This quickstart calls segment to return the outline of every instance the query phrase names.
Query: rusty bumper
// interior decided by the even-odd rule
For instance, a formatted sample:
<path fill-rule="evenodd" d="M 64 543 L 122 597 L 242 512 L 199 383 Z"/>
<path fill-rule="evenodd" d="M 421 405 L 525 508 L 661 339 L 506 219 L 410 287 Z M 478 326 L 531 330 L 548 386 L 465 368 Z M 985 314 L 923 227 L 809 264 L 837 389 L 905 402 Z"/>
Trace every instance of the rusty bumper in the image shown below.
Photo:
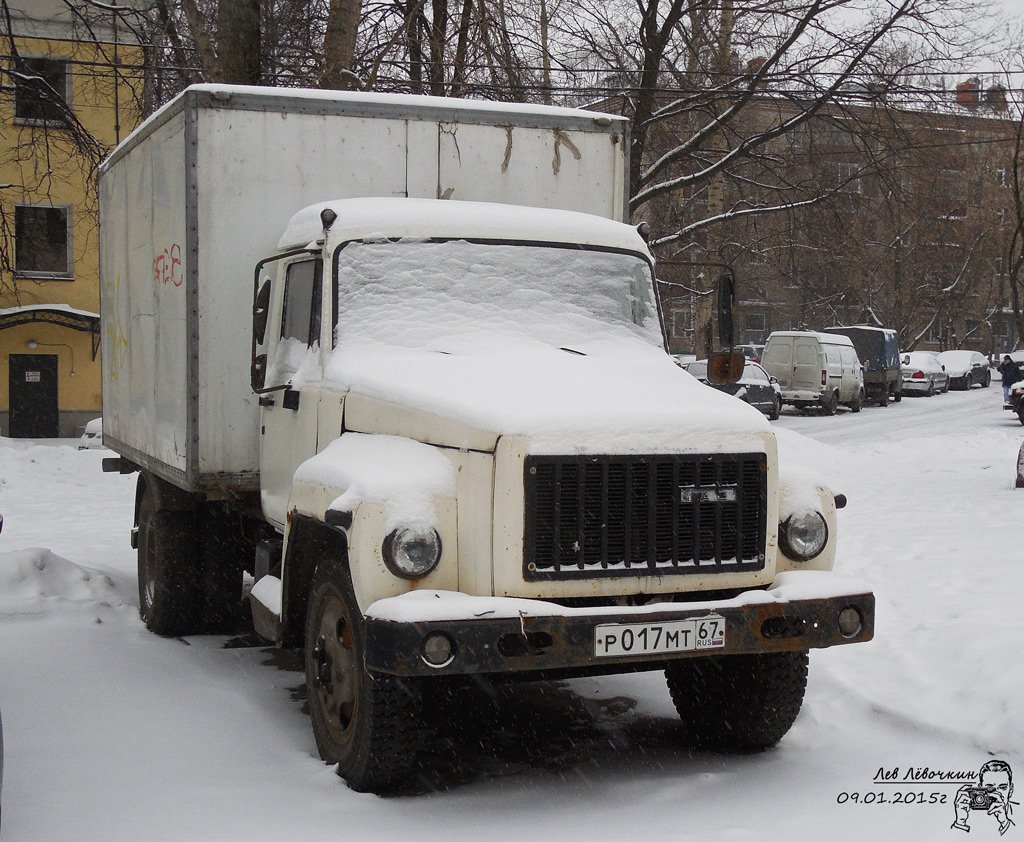
<path fill-rule="evenodd" d="M 400 622 L 372 617 L 366 617 L 366 665 L 376 672 L 409 676 L 528 673 L 533 672 L 620 672 L 656 667 L 676 658 L 792 651 L 869 641 L 874 635 L 874 598 L 871 592 L 851 595 L 738 605 L 702 603 L 671 604 L 663 610 L 639 612 L 623 609 L 621 613 L 600 612 L 551 616 L 528 616 Z M 723 645 L 682 652 L 596 656 L 597 627 L 619 624 L 657 624 L 710 618 L 722 618 L 725 629 Z M 442 666 L 432 666 L 424 656 L 424 640 L 438 632 L 446 636 L 453 646 L 452 658 Z M 840 629 L 839 614 L 848 608 L 856 612 L 860 627 L 853 631 L 848 623 L 852 613 L 846 611 L 847 629 Z"/>

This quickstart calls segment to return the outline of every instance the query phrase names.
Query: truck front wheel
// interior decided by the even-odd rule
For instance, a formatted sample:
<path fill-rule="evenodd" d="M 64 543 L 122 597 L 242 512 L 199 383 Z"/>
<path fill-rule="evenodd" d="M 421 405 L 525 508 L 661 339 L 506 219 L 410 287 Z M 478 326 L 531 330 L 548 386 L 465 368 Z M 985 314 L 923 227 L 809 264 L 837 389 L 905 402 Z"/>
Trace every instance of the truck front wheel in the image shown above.
<path fill-rule="evenodd" d="M 315 740 L 322 760 L 338 764 L 338 773 L 354 791 L 380 792 L 392 789 L 408 777 L 420 738 L 419 698 L 415 682 L 369 671 L 364 665 L 364 629 L 361 615 L 349 590 L 343 584 L 347 578 L 345 568 L 337 562 L 329 562 L 318 567 L 311 587 L 305 634 L 305 661 L 306 683 Z"/>
<path fill-rule="evenodd" d="M 773 747 L 791 728 L 801 707 L 807 680 L 808 655 L 806 651 L 754 655 L 729 655 L 685 659 L 673 662 L 666 669 L 666 678 L 673 702 L 695 746 L 740 751 L 759 751 Z"/>
<path fill-rule="evenodd" d="M 194 514 L 187 512 L 157 510 L 152 493 L 147 488 L 143 493 L 139 508 L 138 525 L 138 579 L 140 615 L 149 630 L 168 637 L 199 633 L 199 614 L 201 599 L 196 572 L 197 565 L 195 536 L 196 524 Z"/>

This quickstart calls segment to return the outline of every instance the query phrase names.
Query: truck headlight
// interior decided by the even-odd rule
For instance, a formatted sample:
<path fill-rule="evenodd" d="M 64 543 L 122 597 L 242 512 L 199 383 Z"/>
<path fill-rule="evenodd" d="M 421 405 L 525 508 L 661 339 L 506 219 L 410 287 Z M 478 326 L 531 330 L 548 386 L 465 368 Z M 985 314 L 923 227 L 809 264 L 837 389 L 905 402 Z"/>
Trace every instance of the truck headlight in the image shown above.
<path fill-rule="evenodd" d="M 780 533 L 780 542 L 785 555 L 799 561 L 808 561 L 819 555 L 825 548 L 828 538 L 828 529 L 823 516 L 817 512 L 807 512 L 792 515 L 781 524 Z"/>
<path fill-rule="evenodd" d="M 385 563 L 394 575 L 407 579 L 418 579 L 424 577 L 436 567 L 441 557 L 441 540 L 437 531 L 432 529 L 426 530 L 405 528 L 393 531 L 384 540 L 382 550 Z"/>

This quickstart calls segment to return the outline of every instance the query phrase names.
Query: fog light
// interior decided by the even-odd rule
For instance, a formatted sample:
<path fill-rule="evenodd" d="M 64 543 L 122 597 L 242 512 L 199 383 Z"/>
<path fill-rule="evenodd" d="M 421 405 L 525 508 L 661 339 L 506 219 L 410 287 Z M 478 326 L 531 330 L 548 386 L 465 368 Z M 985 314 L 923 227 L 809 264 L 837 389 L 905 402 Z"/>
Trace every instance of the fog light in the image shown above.
<path fill-rule="evenodd" d="M 452 662 L 455 652 L 455 645 L 447 635 L 441 632 L 432 632 L 424 638 L 421 644 L 421 656 L 425 663 L 432 667 L 438 668 L 446 666 Z"/>
<path fill-rule="evenodd" d="M 840 611 L 838 617 L 838 623 L 839 629 L 844 638 L 849 638 L 854 637 L 862 631 L 863 622 L 860 612 L 855 607 L 849 606 Z"/>

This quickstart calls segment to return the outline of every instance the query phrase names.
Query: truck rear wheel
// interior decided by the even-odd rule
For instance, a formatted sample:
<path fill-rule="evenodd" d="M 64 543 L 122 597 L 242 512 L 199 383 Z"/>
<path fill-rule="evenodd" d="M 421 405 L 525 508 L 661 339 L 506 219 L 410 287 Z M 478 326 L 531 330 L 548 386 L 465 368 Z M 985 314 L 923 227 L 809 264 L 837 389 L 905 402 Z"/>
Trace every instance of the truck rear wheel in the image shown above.
<path fill-rule="evenodd" d="M 176 636 L 198 633 L 201 596 L 197 574 L 196 539 L 196 518 L 191 512 L 157 510 L 151 491 L 146 488 L 140 502 L 138 521 L 138 578 L 140 615 L 149 630 L 161 635 Z"/>
<path fill-rule="evenodd" d="M 361 615 L 348 588 L 343 585 L 347 578 L 343 565 L 329 561 L 318 568 L 312 584 L 307 612 L 305 643 L 306 683 L 315 740 L 322 760 L 338 764 L 337 771 L 354 791 L 379 792 L 391 790 L 409 776 L 420 738 L 419 697 L 415 681 L 369 671 L 364 665 L 364 629 Z"/>
<path fill-rule="evenodd" d="M 823 413 L 828 416 L 833 416 L 837 412 L 839 403 L 838 392 L 832 391 L 828 397 L 823 397 L 821 403 Z"/>
<path fill-rule="evenodd" d="M 773 747 L 791 728 L 801 708 L 807 681 L 808 655 L 805 651 L 755 655 L 732 655 L 692 658 L 673 662 L 666 669 L 666 680 L 676 709 L 687 728 L 694 746 L 740 751 L 759 751 Z"/>

